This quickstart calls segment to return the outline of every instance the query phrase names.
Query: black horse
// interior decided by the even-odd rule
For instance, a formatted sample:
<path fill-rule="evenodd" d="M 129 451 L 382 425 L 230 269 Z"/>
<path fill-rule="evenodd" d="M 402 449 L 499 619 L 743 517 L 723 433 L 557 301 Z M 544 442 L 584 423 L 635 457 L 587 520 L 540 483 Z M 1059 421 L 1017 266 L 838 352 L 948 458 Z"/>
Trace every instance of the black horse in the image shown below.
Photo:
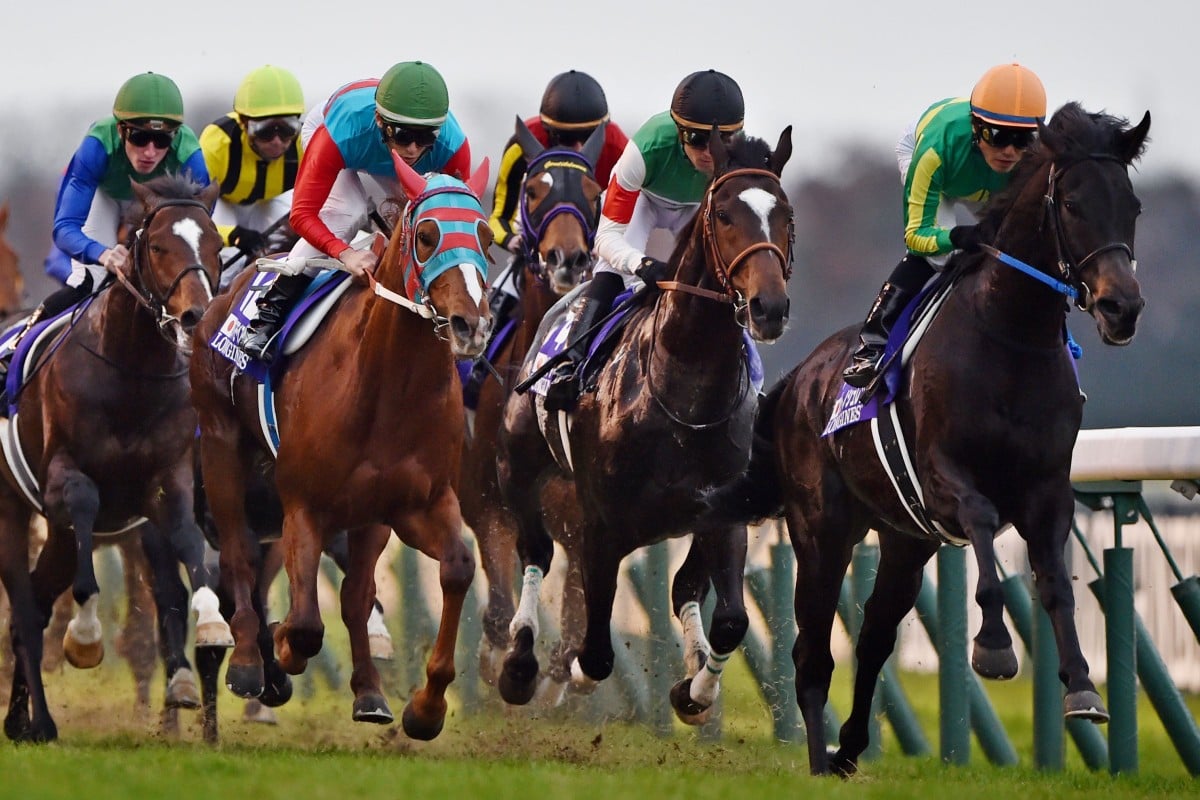
<path fill-rule="evenodd" d="M 1018 164 L 1008 188 L 990 201 L 981 223 L 994 245 L 958 264 L 963 273 L 910 358 L 905 374 L 908 388 L 893 405 L 903 436 L 911 446 L 913 467 L 930 525 L 919 525 L 920 512 L 901 502 L 878 456 L 870 423 L 858 423 L 822 438 L 843 384 L 841 377 L 857 338 L 850 327 L 829 338 L 767 395 L 757 426 L 751 467 L 741 484 L 713 499 L 719 518 L 786 515 L 798 568 L 795 605 L 799 634 L 793 652 L 798 702 L 807 727 L 811 771 L 852 774 L 867 743 L 871 701 L 878 674 L 895 643 L 897 625 L 914 604 L 925 564 L 942 542 L 923 527 L 972 543 L 980 573 L 976 596 L 984 615 L 971 658 L 974 669 L 985 677 L 1008 678 L 1017 672 L 1011 639 L 1002 618 L 1002 595 L 994 561 L 993 536 L 1011 522 L 1026 541 L 1040 599 L 1050 616 L 1057 641 L 1067 717 L 1108 720 L 1080 650 L 1073 618 L 1074 598 L 1063 555 L 1074 506 L 1069 474 L 1083 403 L 1064 337 L 1068 295 L 1095 318 L 1103 342 L 1120 346 L 1131 341 L 1144 303 L 1134 274 L 1133 239 L 1140 204 L 1131 187 L 1127 167 L 1142 153 L 1150 123 L 1149 113 L 1135 128 L 1111 116 L 1088 113 L 1074 103 L 1063 106 L 1040 132 L 1040 143 Z M 854 546 L 872 528 L 880 532 L 881 555 L 875 589 L 865 608 L 858 646 L 853 711 L 840 732 L 840 749 L 831 757 L 826 751 L 822 717 L 834 664 L 828 644 L 840 586 Z M 1045 281 L 1037 280 L 1000 259 L 1033 265 Z"/>
<path fill-rule="evenodd" d="M 583 518 L 578 532 L 587 628 L 571 672 L 578 689 L 608 677 L 615 663 L 609 624 L 621 558 L 640 547 L 693 531 L 692 555 L 676 577 L 671 600 L 684 629 L 688 678 L 672 689 L 672 706 L 686 723 L 701 723 L 717 693 L 721 667 L 743 637 L 748 622 L 741 592 L 746 543 L 744 530 L 732 525 L 694 526 L 708 492 L 738 478 L 748 462 L 757 398 L 749 378 L 743 338 L 745 328 L 758 341 L 773 341 L 782 334 L 787 320 L 792 212 L 778 177 L 791 152 L 790 128 L 784 131 L 774 152 L 763 140 L 737 138 L 726 148 L 716 135 L 711 141 L 716 174 L 690 227 L 682 234 L 670 262 L 677 271 L 654 302 L 637 310 L 615 345 L 615 351 L 573 413 L 549 415 L 535 394 L 512 395 L 505 410 L 498 458 L 501 492 L 518 521 L 518 552 L 525 570 L 523 589 L 499 686 L 505 701 L 524 704 L 531 697 L 539 669 L 535 655 L 537 591 L 553 555 L 551 532 L 543 514 L 543 489 L 565 475 Z M 712 580 L 718 597 L 709 632 L 711 646 L 705 641 L 698 609 Z M 522 372 L 529 376 L 550 323 L 544 322 Z"/>

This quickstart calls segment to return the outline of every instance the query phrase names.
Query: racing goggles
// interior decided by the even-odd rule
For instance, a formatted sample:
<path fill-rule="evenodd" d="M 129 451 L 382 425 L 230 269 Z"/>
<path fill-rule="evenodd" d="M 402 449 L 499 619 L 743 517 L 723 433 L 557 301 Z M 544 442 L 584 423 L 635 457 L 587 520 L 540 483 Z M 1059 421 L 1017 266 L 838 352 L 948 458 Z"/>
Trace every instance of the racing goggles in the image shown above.
<path fill-rule="evenodd" d="M 435 143 L 440 132 L 440 128 L 432 127 L 406 127 L 393 124 L 387 124 L 384 129 L 385 138 L 401 147 L 405 147 L 415 144 L 420 147 L 425 148 L 431 147 Z"/>
<path fill-rule="evenodd" d="M 704 149 L 708 147 L 711 137 L 711 131 L 680 127 L 679 132 L 680 140 L 686 145 L 698 149 Z M 730 131 L 723 131 L 719 133 L 723 143 L 728 144 L 731 140 L 734 132 Z"/>
<path fill-rule="evenodd" d="M 301 124 L 299 117 L 274 117 L 259 119 L 249 119 L 246 126 L 247 132 L 251 137 L 264 142 L 268 142 L 277 138 L 284 140 L 293 138 L 300 132 Z"/>
<path fill-rule="evenodd" d="M 152 145 L 159 150 L 164 150 L 170 147 L 175 136 L 176 129 L 164 130 L 152 130 L 126 125 L 124 129 L 126 139 L 134 146 L 139 148 Z"/>
<path fill-rule="evenodd" d="M 979 125 L 978 132 L 980 140 L 992 147 L 999 149 L 1004 149 L 1012 146 L 1019 150 L 1024 150 L 1032 145 L 1036 137 L 1036 129 L 1022 127 L 1018 128 L 987 125 Z"/>

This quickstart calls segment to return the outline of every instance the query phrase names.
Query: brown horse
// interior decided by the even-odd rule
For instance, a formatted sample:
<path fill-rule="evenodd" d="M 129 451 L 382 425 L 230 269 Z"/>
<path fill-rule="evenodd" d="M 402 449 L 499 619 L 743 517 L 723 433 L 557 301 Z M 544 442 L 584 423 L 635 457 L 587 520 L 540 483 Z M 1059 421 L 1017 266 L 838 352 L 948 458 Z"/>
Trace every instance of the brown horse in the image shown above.
<path fill-rule="evenodd" d="M 714 500 L 723 517 L 738 502 L 743 520 L 783 509 L 798 563 L 795 604 L 799 633 L 793 652 L 798 702 L 807 728 L 811 771 L 851 774 L 868 743 L 868 724 L 875 681 L 895 642 L 897 624 L 914 605 L 925 564 L 945 538 L 972 543 L 980 573 L 976 596 L 984 615 L 971 658 L 974 669 L 985 677 L 1010 678 L 1017 672 L 1011 638 L 1002 618 L 1002 595 L 994 560 L 993 537 L 1010 522 L 1026 541 L 1040 599 L 1054 626 L 1068 717 L 1108 720 L 1076 638 L 1072 584 L 1063 559 L 1075 504 L 1069 477 L 1073 447 L 1082 417 L 1082 401 L 1071 357 L 1064 344 L 1068 295 L 1095 318 L 1103 342 L 1120 346 L 1131 341 L 1144 303 L 1133 270 L 1134 228 L 1140 208 L 1127 168 L 1142 152 L 1150 122 L 1149 114 L 1136 126 L 1068 104 L 1041 131 L 1040 143 L 1018 164 L 1008 188 L 990 202 L 981 224 L 995 245 L 961 263 L 962 276 L 929 325 L 905 370 L 906 386 L 893 406 L 912 454 L 910 471 L 924 506 L 902 503 L 877 453 L 872 424 L 860 422 L 821 438 L 842 387 L 842 372 L 856 343 L 856 328 L 842 330 L 823 343 L 769 394 L 760 417 L 751 467 L 744 481 Z M 880 532 L 880 561 L 874 591 L 866 606 L 858 644 L 853 709 L 840 733 L 840 749 L 831 757 L 826 751 L 822 715 L 834 664 L 828 645 L 841 583 L 854 546 L 871 527 Z"/>
<path fill-rule="evenodd" d="M 10 214 L 8 202 L 0 206 L 0 319 L 12 314 L 21 309 L 24 292 L 24 279 L 19 267 L 19 261 L 17 255 L 5 237 Z"/>
<path fill-rule="evenodd" d="M 374 291 L 354 286 L 341 296 L 323 324 L 274 385 L 280 443 L 272 466 L 257 417 L 256 384 L 205 343 L 217 331 L 251 276 L 247 273 L 216 301 L 196 331 L 191 376 L 201 430 L 201 459 L 208 501 L 220 536 L 222 581 L 237 608 L 231 621 L 236 642 L 225 677 L 228 687 L 241 697 L 256 697 L 266 689 L 261 619 L 255 609 L 259 546 L 247 533 L 245 494 L 255 470 L 271 470 L 283 509 L 283 541 L 292 607 L 273 635 L 280 668 L 297 675 L 321 647 L 324 630 L 316 595 L 318 561 L 326 540 L 342 528 L 349 532 L 350 565 L 342 585 L 342 617 L 349 632 L 353 662 L 354 720 L 386 723 L 393 720 L 370 657 L 366 623 L 375 596 L 374 567 L 394 528 L 401 540 L 439 562 L 444 605 L 438 635 L 427 666 L 427 685 L 413 695 L 402 717 L 405 732 L 413 738 L 431 739 L 441 731 L 446 710 L 445 689 L 454 677 L 454 648 L 463 600 L 474 574 L 474 560 L 464 541 L 456 492 L 463 433 L 462 396 L 453 358 L 477 356 L 484 349 L 491 326 L 483 277 L 491 234 L 478 199 L 486 181 L 486 162 L 467 184 L 443 175 L 423 179 L 397 156 L 396 171 L 410 201 L 371 280 Z"/>
<path fill-rule="evenodd" d="M 511 331 L 490 358 L 499 380 L 485 380 L 480 389 L 471 432 L 465 445 L 459 494 L 464 519 L 476 534 L 481 564 L 488 579 L 488 598 L 480 656 L 482 676 L 494 683 L 509 636 L 508 628 L 514 612 L 516 522 L 501 501 L 496 472 L 496 440 L 506 402 L 539 325 L 548 308 L 591 276 L 592 244 L 598 218 L 598 203 L 602 188 L 593 175 L 593 166 L 604 143 L 604 124 L 591 134 L 580 153 L 564 148 L 544 149 L 518 116 L 515 133 L 530 164 L 523 181 L 520 209 L 527 255 L 513 266 L 513 277 L 521 296 L 520 306 L 510 325 Z M 570 623 L 563 627 L 564 635 L 582 628 Z"/>
<path fill-rule="evenodd" d="M 70 584 L 84 615 L 68 628 L 64 649 L 75 666 L 94 666 L 102 656 L 96 607 L 98 590 L 92 559 L 94 536 L 125 530 L 145 518 L 144 546 L 176 555 L 156 582 L 156 602 L 179 612 L 164 630 L 168 682 L 189 668 L 182 649 L 186 633 L 186 589 L 179 598 L 178 562 L 185 563 L 198 599 L 205 590 L 215 614 L 216 598 L 207 587 L 213 582 L 203 563 L 203 540 L 192 514 L 192 456 L 196 419 L 190 403 L 186 364 L 191 332 L 213 295 L 219 269 L 220 237 L 208 213 L 220 187 L 198 188 L 185 179 L 168 176 L 134 188 L 141 223 L 130 247 L 133 256 L 131 273 L 93 299 L 51 347 L 49 356 L 34 366 L 16 399 L 16 412 L 6 424 L 6 480 L 0 486 L 0 573 L 12 602 L 16 664 L 5 731 L 14 740 L 48 741 L 57 736 L 41 682 L 42 632 L 55 599 Z M 49 520 L 49 536 L 31 576 L 28 567 L 28 523 L 35 505 Z"/>
<path fill-rule="evenodd" d="M 635 311 L 598 376 L 595 392 L 584 395 L 572 416 L 547 414 L 540 396 L 514 394 L 506 407 L 498 466 L 502 493 L 519 522 L 518 551 L 526 571 L 499 688 L 508 703 L 529 702 L 539 670 L 532 646 L 537 637 L 537 593 L 553 556 L 552 530 L 543 513 L 543 486 L 567 474 L 583 519 L 579 532 L 586 621 L 584 638 L 572 667 L 573 681 L 582 690 L 611 674 L 614 661 L 610 620 L 620 561 L 635 549 L 674 536 L 694 533 L 690 567 L 677 573 L 671 600 L 684 629 L 688 677 L 671 691 L 671 703 L 682 720 L 694 724 L 703 721 L 718 691 L 721 668 L 746 633 L 747 617 L 742 596 L 746 538 L 739 526 L 696 524 L 708 493 L 741 475 L 748 461 L 757 399 L 749 375 L 743 332 L 763 342 L 779 338 L 787 322 L 792 212 L 778 177 L 791 152 L 790 128 L 784 131 L 774 152 L 763 140 L 736 137 L 727 149 L 717 135 L 712 140 L 715 175 L 689 228 L 682 234 L 671 260 L 676 274 L 653 303 Z M 698 610 L 712 581 L 717 601 L 706 643 Z M 530 374 L 537 359 L 537 342 L 527 358 L 523 374 Z M 551 328 L 548 315 L 538 339 Z"/>

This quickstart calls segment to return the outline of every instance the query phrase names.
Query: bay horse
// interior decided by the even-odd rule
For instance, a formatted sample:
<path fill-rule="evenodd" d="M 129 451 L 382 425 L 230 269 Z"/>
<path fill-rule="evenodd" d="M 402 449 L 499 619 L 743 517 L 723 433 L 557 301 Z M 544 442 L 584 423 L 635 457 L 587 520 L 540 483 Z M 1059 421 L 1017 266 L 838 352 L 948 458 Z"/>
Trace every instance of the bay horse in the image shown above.
<path fill-rule="evenodd" d="M 490 683 L 495 682 L 514 610 L 516 524 L 500 496 L 496 468 L 497 439 L 505 403 L 517 381 L 521 365 L 545 313 L 560 298 L 591 277 L 593 240 L 598 221 L 601 187 L 594 175 L 594 165 L 602 148 L 606 123 L 595 130 L 579 152 L 569 148 L 544 148 L 518 116 L 515 134 L 528 162 L 519 203 L 525 251 L 513 268 L 513 277 L 520 294 L 520 305 L 510 324 L 511 331 L 496 331 L 496 336 L 508 335 L 489 358 L 499 379 L 486 379 L 480 388 L 471 431 L 464 446 L 459 494 L 464 519 L 476 535 L 481 565 L 489 581 L 480 656 L 481 672 Z M 563 632 L 578 630 L 580 626 L 566 625 Z"/>
<path fill-rule="evenodd" d="M 257 384 L 207 345 L 252 276 L 249 270 L 216 300 L 197 329 L 191 369 L 193 397 L 200 418 L 201 460 L 208 502 L 219 534 L 221 576 L 236 608 L 231 621 L 235 643 L 226 674 L 226 685 L 240 697 L 259 697 L 277 678 L 263 669 L 276 666 L 269 645 L 262 647 L 261 602 L 256 608 L 259 547 L 248 531 L 244 498 L 258 471 L 271 472 L 283 511 L 282 539 L 291 597 L 291 609 L 272 634 L 278 668 L 297 675 L 321 647 L 324 632 L 316 592 L 318 562 L 325 542 L 340 529 L 348 530 L 350 563 L 341 591 L 342 617 L 350 635 L 354 720 L 387 724 L 394 720 L 370 656 L 366 624 L 375 595 L 374 567 L 393 529 L 402 541 L 439 562 L 443 604 L 438 634 L 427 664 L 427 684 L 412 696 L 401 719 L 408 736 L 428 740 L 440 733 L 446 712 L 445 689 L 454 678 L 454 649 L 463 601 L 474 575 L 474 559 L 464 540 L 456 488 L 464 432 L 462 396 L 453 359 L 476 357 L 485 347 L 491 326 L 484 281 L 492 235 L 478 199 L 487 180 L 487 160 L 466 183 L 442 174 L 423 179 L 398 157 L 393 157 L 397 174 L 409 202 L 370 281 L 372 288 L 352 286 L 338 300 L 310 341 L 294 355 L 274 387 L 280 445 L 272 465 L 257 416 Z"/>
<path fill-rule="evenodd" d="M 595 391 L 584 394 L 572 415 L 547 415 L 540 395 L 512 395 L 505 410 L 498 462 L 501 492 L 519 523 L 517 547 L 524 569 L 522 591 L 499 684 L 502 697 L 513 705 L 530 701 L 539 672 L 536 655 L 538 592 L 553 557 L 552 535 L 543 512 L 543 488 L 555 479 L 566 476 L 581 517 L 578 533 L 586 621 L 583 639 L 571 666 L 573 688 L 585 691 L 611 674 L 614 661 L 610 622 L 620 560 L 640 547 L 692 532 L 692 555 L 674 578 L 672 608 L 683 626 L 688 676 L 672 688 L 670 701 L 680 719 L 689 724 L 703 723 L 718 692 L 721 668 L 743 638 L 748 622 L 742 594 L 747 537 L 739 525 L 698 523 L 708 493 L 742 475 L 749 458 L 757 398 L 750 379 L 744 333 L 767 343 L 781 336 L 788 319 L 792 210 L 778 178 L 791 153 L 791 128 L 786 128 L 773 151 L 760 139 L 737 137 L 727 147 L 714 132 L 711 150 L 716 169 L 696 214 L 680 236 L 670 262 L 676 272 L 650 304 L 634 311 L 610 358 L 600 370 Z M 711 581 L 718 597 L 706 642 L 699 609 Z M 537 341 L 526 359 L 522 375 L 530 376 L 538 359 Z M 544 338 L 551 327 L 549 314 L 538 336 Z"/>
<path fill-rule="evenodd" d="M 9 203 L 0 204 L 0 319 L 18 311 L 21 307 L 24 294 L 24 279 L 19 267 L 19 259 L 5 235 L 10 216 Z"/>
<path fill-rule="evenodd" d="M 971 657 L 973 669 L 987 678 L 1012 678 L 1018 666 L 1003 616 L 1002 595 L 994 558 L 993 537 L 1010 522 L 1026 541 L 1040 601 L 1052 621 L 1065 691 L 1065 716 L 1104 722 L 1109 717 L 1091 679 L 1076 636 L 1072 584 L 1063 559 L 1075 507 L 1069 471 L 1083 404 L 1072 358 L 1064 343 L 1068 295 L 1094 317 L 1103 343 L 1122 346 L 1132 340 L 1144 302 L 1134 272 L 1134 230 L 1140 208 L 1127 169 L 1143 152 L 1150 123 L 1149 112 L 1137 126 L 1068 103 L 1040 130 L 1040 142 L 1017 164 L 1008 187 L 990 200 L 980 223 L 993 245 L 959 263 L 962 274 L 912 354 L 894 408 L 912 453 L 912 472 L 929 519 L 952 541 L 972 544 L 980 573 L 975 597 L 984 614 Z M 799 634 L 793 649 L 798 703 L 807 729 L 811 772 L 852 774 L 868 742 L 868 724 L 876 678 L 895 645 L 897 625 L 914 605 L 926 563 L 943 542 L 921 529 L 916 516 L 899 498 L 878 456 L 871 425 L 860 422 L 821 437 L 843 384 L 841 375 L 857 342 L 857 327 L 841 330 L 822 343 L 768 394 L 760 417 L 751 467 L 741 484 L 713 500 L 720 516 L 737 509 L 743 521 L 783 510 L 797 562 L 795 605 Z M 866 605 L 858 643 L 853 709 L 840 732 L 840 749 L 827 754 L 822 716 L 834 663 L 828 646 L 840 587 L 854 546 L 872 527 L 879 532 L 880 558 L 874 591 Z M 1000 259 L 1032 265 L 1029 275 Z"/>
<path fill-rule="evenodd" d="M 15 667 L 5 732 L 11 739 L 44 742 L 57 737 L 41 678 L 42 634 L 55 600 L 70 584 L 82 615 L 69 626 L 63 648 L 76 667 L 93 667 L 104 654 L 96 611 L 98 591 L 91 555 L 95 538 L 143 524 L 142 544 L 156 569 L 154 591 L 159 611 L 170 703 L 176 677 L 187 677 L 190 696 L 196 688 L 183 649 L 187 631 L 187 593 L 179 578 L 178 563 L 186 565 L 203 625 L 218 617 L 213 577 L 203 563 L 203 538 L 192 517 L 192 450 L 197 422 L 189 398 L 187 368 L 191 329 L 198 323 L 216 288 L 221 240 L 209 213 L 220 187 L 199 188 L 182 176 L 164 176 L 144 185 L 133 183 L 135 234 L 129 244 L 132 268 L 78 311 L 14 398 L 15 412 L 3 425 L 9 448 L 0 485 L 0 574 L 12 602 Z M 31 575 L 28 563 L 30 518 L 35 508 L 48 518 L 48 537 Z M 189 695 L 178 702 L 194 703 Z"/>

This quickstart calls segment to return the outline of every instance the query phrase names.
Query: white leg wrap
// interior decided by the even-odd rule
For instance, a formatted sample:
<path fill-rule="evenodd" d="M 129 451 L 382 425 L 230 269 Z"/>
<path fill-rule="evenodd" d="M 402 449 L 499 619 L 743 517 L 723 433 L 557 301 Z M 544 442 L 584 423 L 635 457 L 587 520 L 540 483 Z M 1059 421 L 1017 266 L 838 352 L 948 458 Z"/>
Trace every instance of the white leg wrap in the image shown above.
<path fill-rule="evenodd" d="M 214 592 L 209 587 L 202 587 L 194 592 L 192 599 L 192 609 L 196 612 L 198 625 L 215 622 L 219 623 L 223 622 L 219 609 L 219 602 Z"/>
<path fill-rule="evenodd" d="M 694 601 L 686 603 L 680 610 L 679 617 L 683 630 L 684 646 L 684 658 L 687 677 L 693 677 L 700 671 L 702 662 L 711 654 L 711 647 L 705 635 L 699 604 Z"/>
<path fill-rule="evenodd" d="M 689 693 L 692 700 L 705 707 L 711 706 L 719 694 L 720 688 L 720 678 L 726 663 L 730 657 L 731 653 L 721 654 L 711 653 L 708 658 L 704 667 L 692 680 Z"/>
<path fill-rule="evenodd" d="M 571 664 L 571 674 L 570 687 L 573 692 L 580 694 L 591 694 L 598 685 L 598 681 L 591 678 L 584 673 L 576 657 Z"/>
<path fill-rule="evenodd" d="M 74 618 L 69 622 L 68 627 L 71 638 L 80 645 L 90 645 L 100 640 L 102 636 L 102 627 L 97 612 L 99 599 L 98 594 L 92 594 L 81 607 L 80 605 Z"/>
<path fill-rule="evenodd" d="M 540 588 L 543 580 L 543 574 L 539 567 L 533 565 L 525 567 L 521 595 L 519 603 L 509 628 L 510 636 L 515 636 L 521 628 L 528 627 L 532 630 L 534 640 L 538 638 L 539 634 L 538 613 Z"/>
<path fill-rule="evenodd" d="M 367 631 L 369 636 L 380 636 L 391 640 L 390 634 L 386 626 L 383 615 L 380 611 L 378 607 L 373 605 L 367 621 Z"/>

